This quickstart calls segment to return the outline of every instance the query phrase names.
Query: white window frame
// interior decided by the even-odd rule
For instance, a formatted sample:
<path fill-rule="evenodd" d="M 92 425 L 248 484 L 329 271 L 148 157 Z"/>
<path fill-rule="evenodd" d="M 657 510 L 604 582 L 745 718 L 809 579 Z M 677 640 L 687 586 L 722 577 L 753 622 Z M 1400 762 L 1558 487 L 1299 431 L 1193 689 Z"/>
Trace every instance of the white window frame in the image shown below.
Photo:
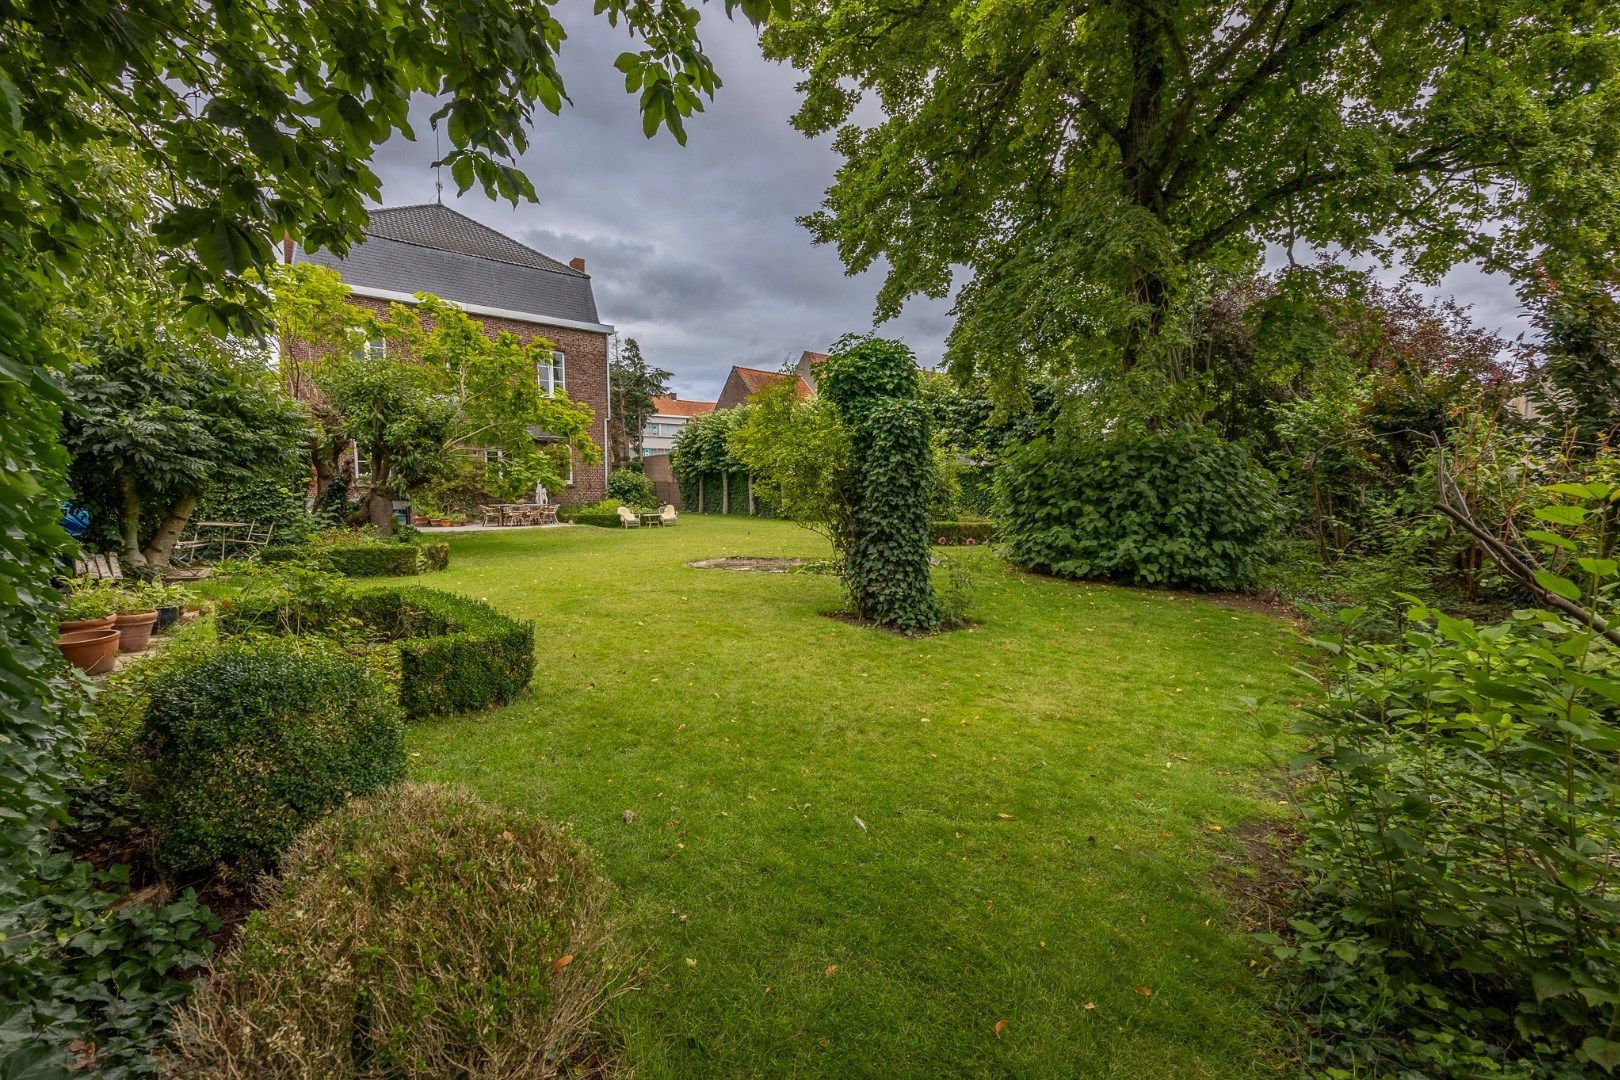
<path fill-rule="evenodd" d="M 363 331 L 359 328 L 353 328 L 351 332 L 354 336 L 355 343 L 354 350 L 358 359 L 381 359 L 387 356 L 387 342 L 385 337 L 363 337 Z"/>
<path fill-rule="evenodd" d="M 553 350 L 550 363 L 536 363 L 537 380 L 542 394 L 548 397 L 556 397 L 558 390 L 567 392 L 566 357 L 562 350 Z"/>
<path fill-rule="evenodd" d="M 362 471 L 363 456 L 355 440 L 351 440 L 350 447 L 351 458 L 350 467 L 350 473 L 355 484 L 369 483 L 372 475 L 369 465 Z"/>

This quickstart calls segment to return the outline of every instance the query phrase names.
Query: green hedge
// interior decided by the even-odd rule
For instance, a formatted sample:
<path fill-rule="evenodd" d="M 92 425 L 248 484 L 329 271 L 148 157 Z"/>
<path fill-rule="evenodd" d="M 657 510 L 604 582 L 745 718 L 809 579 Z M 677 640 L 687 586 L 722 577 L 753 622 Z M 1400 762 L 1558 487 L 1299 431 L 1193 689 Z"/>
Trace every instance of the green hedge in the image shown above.
<path fill-rule="evenodd" d="M 1273 549 L 1280 516 L 1274 480 L 1243 446 L 1202 431 L 1171 431 L 1148 435 L 1120 434 L 1105 438 L 1039 437 L 1009 450 L 997 478 L 998 513 L 1006 556 L 1017 566 L 1069 577 L 1104 579 L 1128 584 L 1226 590 L 1248 586 Z"/>
<path fill-rule="evenodd" d="M 996 538 L 996 527 L 992 521 L 933 521 L 929 527 L 935 545 L 958 546 L 970 543 L 977 545 L 993 542 Z"/>
<path fill-rule="evenodd" d="M 292 625 L 314 633 L 349 630 L 354 619 L 373 635 L 394 643 L 399 653 L 399 701 L 410 719 L 481 709 L 511 701 L 531 681 L 534 665 L 534 624 L 516 621 L 477 600 L 425 588 L 363 590 L 349 595 L 312 594 L 308 597 L 286 594 L 260 599 L 246 595 L 220 614 L 221 631 L 232 635 L 254 630 L 283 633 Z"/>
<path fill-rule="evenodd" d="M 417 545 L 420 557 L 419 562 L 420 569 L 425 572 L 435 572 L 444 570 L 448 568 L 450 547 L 447 541 L 436 541 L 434 542 L 424 542 Z"/>
<path fill-rule="evenodd" d="M 420 571 L 419 554 L 417 546 L 397 543 L 370 544 L 321 547 L 314 552 L 315 561 L 343 575 L 353 577 L 414 575 Z"/>
<path fill-rule="evenodd" d="M 163 865 L 176 872 L 202 871 L 223 860 L 249 872 L 271 866 L 303 827 L 352 795 L 364 794 L 400 780 L 404 770 L 403 727 L 399 709 L 379 677 L 346 656 L 303 642 L 231 642 L 160 678 L 152 688 L 141 731 L 141 750 L 150 763 L 152 786 L 146 802 L 147 820 L 157 834 L 156 856 Z"/>

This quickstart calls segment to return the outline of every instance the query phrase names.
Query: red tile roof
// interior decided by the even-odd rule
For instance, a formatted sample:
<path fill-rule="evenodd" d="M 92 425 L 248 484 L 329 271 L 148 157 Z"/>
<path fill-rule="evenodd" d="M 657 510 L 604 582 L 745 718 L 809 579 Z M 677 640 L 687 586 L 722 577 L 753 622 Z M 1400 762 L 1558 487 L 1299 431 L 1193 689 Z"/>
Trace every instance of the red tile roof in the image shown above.
<path fill-rule="evenodd" d="M 711 413 L 715 408 L 715 402 L 694 401 L 665 396 L 653 397 L 654 413 L 658 415 L 695 417 Z"/>
<path fill-rule="evenodd" d="M 789 376 L 782 372 L 734 366 L 733 371 L 744 383 L 750 395 L 773 385 Z M 803 379 L 796 377 L 799 383 L 799 396 L 802 400 L 811 396 L 811 389 Z"/>

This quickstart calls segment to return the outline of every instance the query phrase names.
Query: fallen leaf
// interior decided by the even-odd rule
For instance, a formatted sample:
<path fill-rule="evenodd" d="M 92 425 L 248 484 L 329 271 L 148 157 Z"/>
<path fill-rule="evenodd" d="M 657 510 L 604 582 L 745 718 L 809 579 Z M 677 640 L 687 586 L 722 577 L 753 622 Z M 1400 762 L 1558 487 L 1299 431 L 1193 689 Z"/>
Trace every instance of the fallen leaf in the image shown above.
<path fill-rule="evenodd" d="M 698 965 L 696 959 L 688 957 L 684 959 L 686 964 L 689 968 L 694 968 Z"/>
<path fill-rule="evenodd" d="M 1013 816 L 1008 813 L 1002 812 L 997 814 L 997 817 L 1002 820 L 1012 820 Z"/>
<path fill-rule="evenodd" d="M 994 1031 L 999 1038 L 1008 1027 L 1008 1022 L 1004 1017 L 997 1020 L 994 1026 Z"/>
<path fill-rule="evenodd" d="M 835 964 L 830 964 L 825 970 L 825 976 L 830 977 L 835 976 L 839 969 L 839 965 Z"/>
<path fill-rule="evenodd" d="M 554 961 L 551 969 L 553 974 L 557 973 L 568 966 L 573 962 L 574 958 L 573 954 L 565 954 Z"/>
<path fill-rule="evenodd" d="M 1219 832 L 1223 831 L 1223 827 L 1221 825 L 1212 823 L 1208 825 L 1209 830 L 1213 832 Z"/>
<path fill-rule="evenodd" d="M 1087 1002 L 1083 1004 L 1083 1010 L 1095 1010 L 1095 1002 Z"/>
<path fill-rule="evenodd" d="M 1132 988 L 1136 994 L 1146 997 L 1150 997 L 1153 992 L 1150 988 L 1140 986 Z"/>
<path fill-rule="evenodd" d="M 861 828 L 863 832 L 869 831 L 866 823 L 857 815 L 853 815 L 855 823 Z"/>

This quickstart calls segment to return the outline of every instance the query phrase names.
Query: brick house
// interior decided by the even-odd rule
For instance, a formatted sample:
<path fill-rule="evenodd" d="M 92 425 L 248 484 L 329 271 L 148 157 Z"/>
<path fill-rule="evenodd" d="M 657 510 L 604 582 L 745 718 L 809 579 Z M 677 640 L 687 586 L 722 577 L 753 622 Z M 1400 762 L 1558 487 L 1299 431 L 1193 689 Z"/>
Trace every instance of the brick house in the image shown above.
<path fill-rule="evenodd" d="M 804 368 L 805 374 L 796 369 L 792 374 L 733 365 L 715 404 L 715 410 L 725 410 L 743 405 L 756 393 L 787 378 L 795 378 L 798 383 L 798 396 L 802 400 L 814 395 L 813 384 L 804 377 L 809 370 L 809 362 L 804 358 L 822 355 L 805 352 L 798 365 Z"/>
<path fill-rule="evenodd" d="M 452 209 L 436 203 L 372 210 L 365 238 L 341 257 L 325 251 L 307 251 L 288 240 L 283 253 L 286 262 L 315 264 L 336 270 L 350 290 L 349 302 L 384 314 L 392 303 L 412 304 L 418 291 L 458 304 L 493 336 L 505 330 L 526 341 L 540 336 L 555 346 L 553 367 L 536 373 L 544 386 L 564 389 L 571 399 L 588 405 L 595 413 L 590 435 L 599 446 L 606 447 L 609 404 L 608 340 L 615 328 L 599 320 L 591 282 L 582 258 L 563 264 Z M 550 493 L 557 501 L 570 504 L 594 502 L 604 497 L 607 465 L 586 467 L 576 454 L 568 490 Z"/>

